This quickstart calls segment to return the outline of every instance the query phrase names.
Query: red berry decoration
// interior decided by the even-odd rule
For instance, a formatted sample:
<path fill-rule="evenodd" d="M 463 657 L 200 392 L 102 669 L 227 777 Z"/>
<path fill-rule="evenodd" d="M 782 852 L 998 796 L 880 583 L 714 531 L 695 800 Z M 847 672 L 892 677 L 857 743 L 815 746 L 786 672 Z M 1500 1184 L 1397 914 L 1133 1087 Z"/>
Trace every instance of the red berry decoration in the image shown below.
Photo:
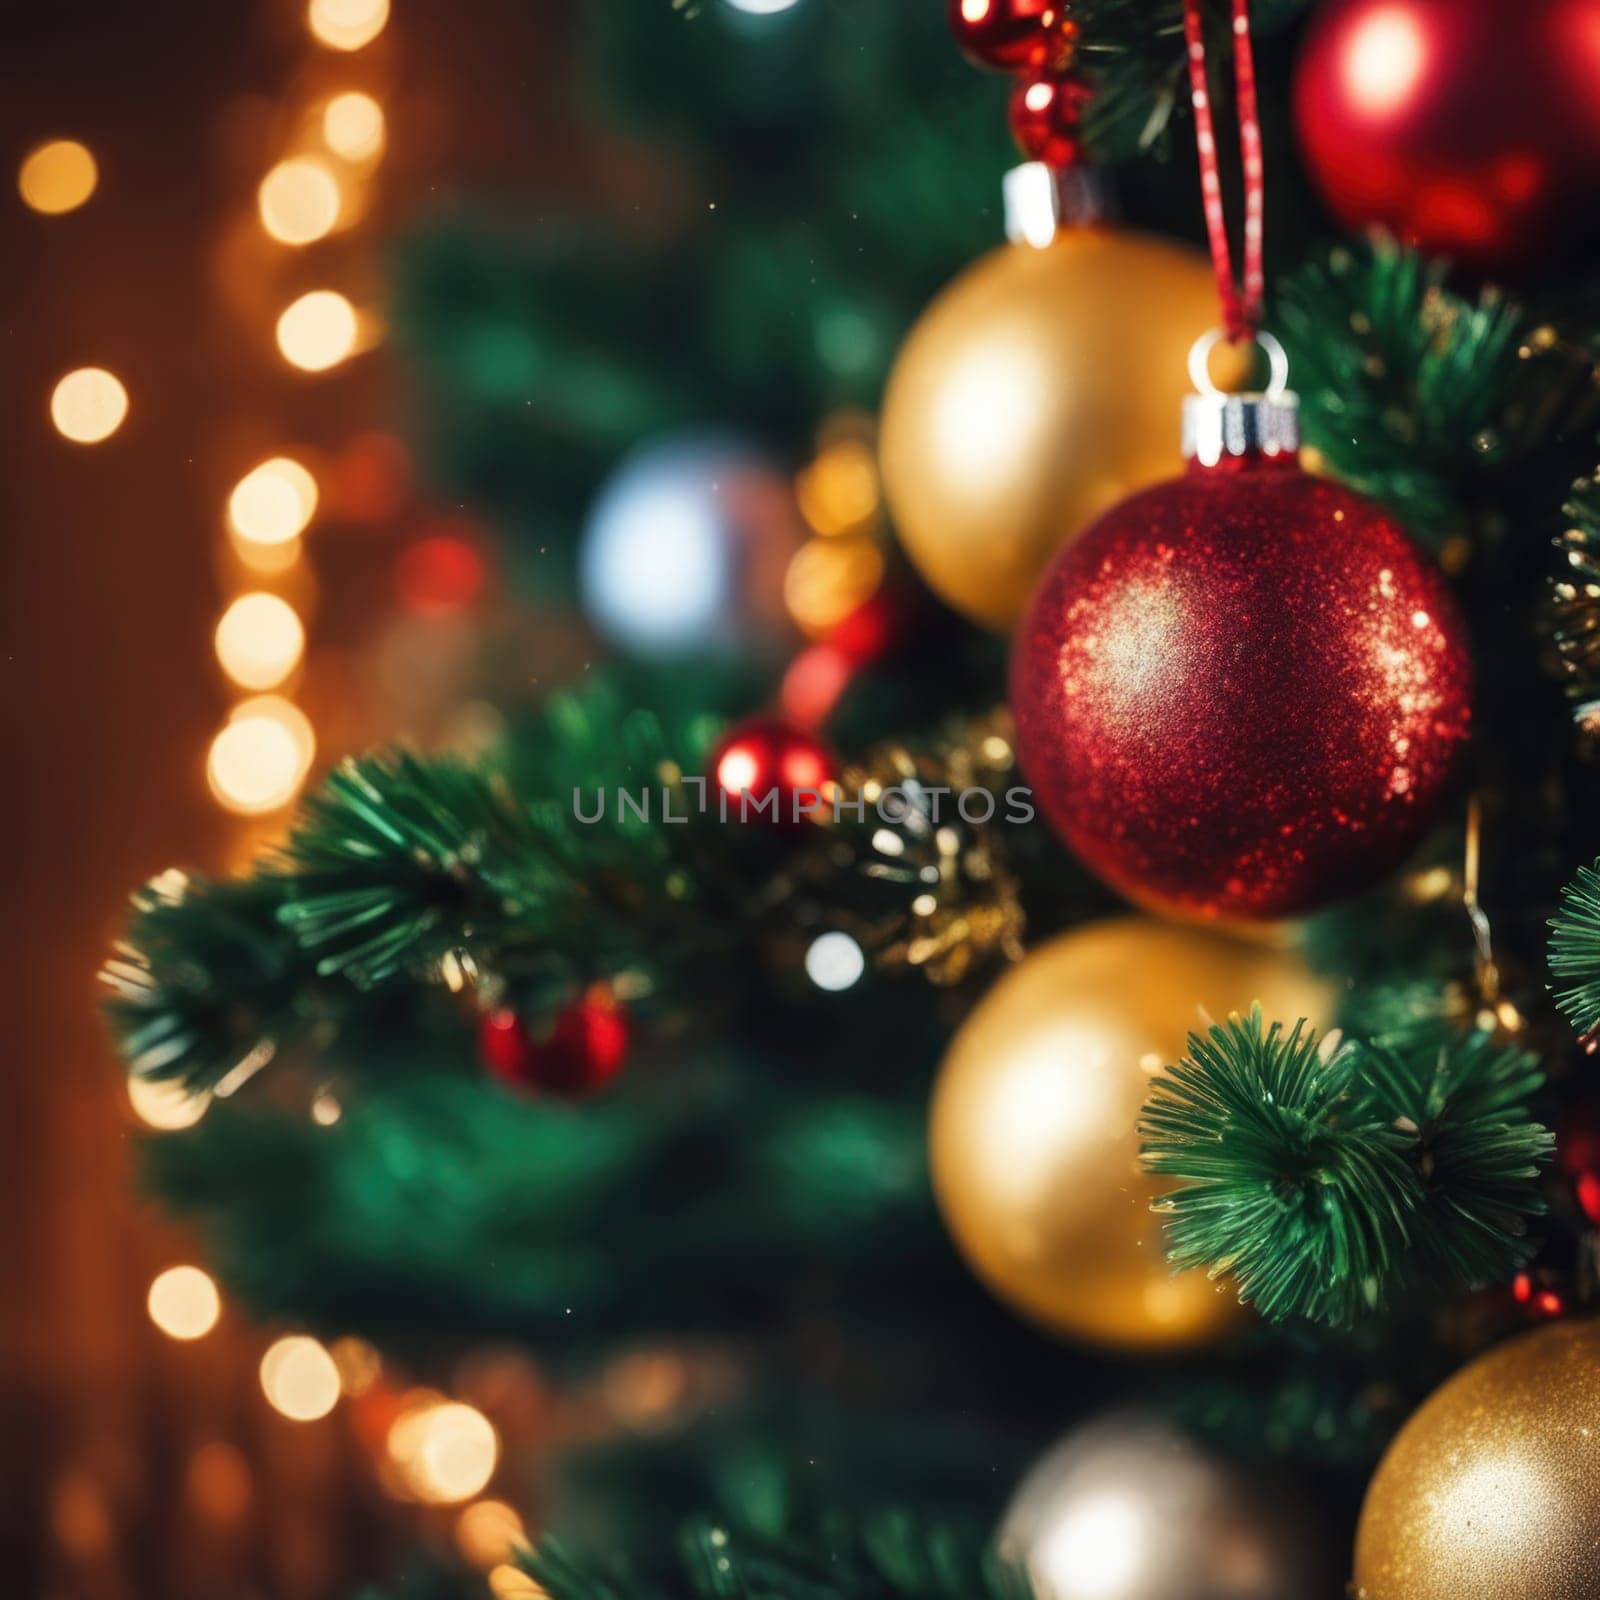
<path fill-rule="evenodd" d="M 1449 254 L 1478 269 L 1526 268 L 1558 250 L 1593 214 L 1600 186 L 1600 0 L 1325 0 L 1314 9 L 1294 81 L 1294 118 L 1306 164 L 1329 207 L 1352 229 L 1377 223 L 1428 252 Z"/>
<path fill-rule="evenodd" d="M 1042 162 L 1059 170 L 1076 165 L 1081 155 L 1080 124 L 1093 92 L 1081 78 L 1067 72 L 1047 72 L 1021 77 L 1012 93 L 1009 110 L 1010 126 L 1017 145 L 1027 159 Z"/>
<path fill-rule="evenodd" d="M 717 746 L 711 758 L 711 776 L 726 816 L 731 820 L 759 820 L 778 825 L 791 825 L 803 821 L 807 812 L 817 808 L 825 788 L 835 777 L 835 764 L 826 746 L 812 735 L 776 718 L 755 718 L 735 725 Z"/>
<path fill-rule="evenodd" d="M 1063 65 L 1070 56 L 1076 29 L 1067 18 L 1064 0 L 948 0 L 949 27 L 962 51 L 976 66 L 1012 70 Z"/>
<path fill-rule="evenodd" d="M 1191 916 L 1260 919 L 1300 914 L 1360 890 L 1399 862 L 1433 819 L 1469 733 L 1469 651 L 1458 612 L 1438 572 L 1382 510 L 1348 490 L 1299 470 L 1290 399 L 1211 398 L 1220 405 L 1273 407 L 1272 418 L 1222 421 L 1186 474 L 1128 498 L 1063 548 L 1036 590 L 1013 649 L 1012 691 L 1021 760 L 1044 813 L 1087 866 L 1133 901 Z M 1272 436 L 1279 453 L 1270 456 L 1253 438 Z"/>
<path fill-rule="evenodd" d="M 595 984 L 580 999 L 560 1011 L 547 1038 L 536 1040 L 519 1014 L 513 1008 L 502 1007 L 482 1018 L 478 1040 L 482 1060 L 497 1079 L 518 1090 L 574 1096 L 595 1092 L 614 1079 L 626 1057 L 629 1032 L 625 1013 L 607 987 Z"/>

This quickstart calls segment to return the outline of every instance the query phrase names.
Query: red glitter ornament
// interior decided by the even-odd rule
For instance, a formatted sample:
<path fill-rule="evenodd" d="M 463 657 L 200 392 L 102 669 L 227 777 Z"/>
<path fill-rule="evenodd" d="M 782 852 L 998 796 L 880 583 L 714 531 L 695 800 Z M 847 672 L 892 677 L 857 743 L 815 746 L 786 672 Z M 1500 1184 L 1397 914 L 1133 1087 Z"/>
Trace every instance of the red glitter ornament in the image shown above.
<path fill-rule="evenodd" d="M 803 821 L 807 813 L 819 807 L 825 788 L 835 779 L 836 765 L 826 746 L 811 734 L 777 718 L 753 718 L 733 726 L 712 754 L 710 769 L 725 817 L 731 820 L 756 820 L 787 826 Z"/>
<path fill-rule="evenodd" d="M 1062 550 L 1035 593 L 1013 649 L 1012 688 L 1020 758 L 1044 812 L 1087 866 L 1134 901 L 1194 916 L 1251 919 L 1300 914 L 1360 890 L 1399 862 L 1433 819 L 1469 731 L 1469 659 L 1461 620 L 1439 573 L 1382 510 L 1352 492 L 1299 470 L 1289 436 L 1274 457 L 1251 445 L 1125 500 Z"/>
<path fill-rule="evenodd" d="M 1294 79 L 1294 119 L 1305 161 L 1327 204 L 1348 227 L 1382 225 L 1408 242 L 1488 271 L 1528 267 L 1569 241 L 1576 227 L 1589 224 L 1600 195 L 1600 0 L 1328 0 L 1315 8 Z"/>
<path fill-rule="evenodd" d="M 1082 79 L 1068 72 L 1045 72 L 1021 77 L 1011 95 L 1009 110 L 1010 127 L 1019 149 L 1027 159 L 1042 162 L 1059 170 L 1075 165 L 1081 156 L 1080 124 L 1093 92 Z"/>
<path fill-rule="evenodd" d="M 1064 0 L 948 0 L 949 27 L 964 54 L 978 66 L 1009 70 L 1065 65 L 1071 54 L 1076 29 L 1067 16 Z"/>
<path fill-rule="evenodd" d="M 512 1008 L 502 1007 L 484 1016 L 479 1029 L 479 1056 L 495 1077 L 509 1086 L 521 1090 L 571 1096 L 592 1093 L 613 1080 L 626 1058 L 629 1032 L 626 1015 L 608 988 L 595 984 L 582 998 L 560 1011 L 547 1038 L 535 1039 L 519 1014 Z"/>

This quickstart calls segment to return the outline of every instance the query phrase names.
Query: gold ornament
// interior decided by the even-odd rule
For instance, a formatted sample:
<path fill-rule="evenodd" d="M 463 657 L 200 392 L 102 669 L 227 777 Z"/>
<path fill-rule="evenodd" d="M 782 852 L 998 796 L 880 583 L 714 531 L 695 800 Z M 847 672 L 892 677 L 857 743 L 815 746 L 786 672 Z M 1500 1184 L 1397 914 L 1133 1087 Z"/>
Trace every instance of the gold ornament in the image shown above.
<path fill-rule="evenodd" d="M 1500 1345 L 1453 1376 L 1409 1419 L 1382 1460 L 1367 1493 L 1356 1535 L 1355 1600 L 1591 1600 L 1600 1593 L 1600 1474 L 1595 1468 L 1600 1443 L 1600 1322 L 1556 1322 Z"/>
<path fill-rule="evenodd" d="M 1201 253 L 1160 239 L 1097 226 L 1066 228 L 1045 248 L 1014 242 L 983 257 L 941 293 L 910 333 L 891 374 L 882 414 L 880 454 L 886 495 L 903 547 L 929 586 L 957 610 L 1002 632 L 1016 621 L 1040 571 L 1058 548 L 1099 513 L 1134 491 L 1180 470 L 1179 425 L 1189 347 L 1218 320 L 1217 288 Z M 1231 380 L 1219 355 L 1215 373 L 1224 386 Z"/>
<path fill-rule="evenodd" d="M 1136 1124 L 1153 1075 L 1182 1056 L 1189 1031 L 1259 1000 L 1268 1016 L 1325 1027 L 1331 1019 L 1333 992 L 1290 953 L 1192 928 L 1129 916 L 1068 933 L 1040 947 L 996 983 L 957 1033 L 941 1069 L 931 1110 L 930 1148 L 933 1183 L 946 1224 L 969 1265 L 1004 1301 L 1059 1332 L 1118 1347 L 1169 1347 L 1204 1341 L 1237 1316 L 1237 1306 L 1200 1272 L 1169 1273 L 1159 1221 L 1149 1208 L 1162 1186 L 1140 1169 Z"/>
<path fill-rule="evenodd" d="M 1078 1429 L 1043 1457 L 1025 1477 L 1002 1521 L 997 1540 L 1000 1555 L 1026 1570 L 1036 1600 L 1305 1600 L 1324 1591 L 1314 1572 L 1314 1553 L 1302 1515 L 1269 1490 L 1214 1457 L 1171 1426 L 1148 1417 L 1108 1417 Z"/>

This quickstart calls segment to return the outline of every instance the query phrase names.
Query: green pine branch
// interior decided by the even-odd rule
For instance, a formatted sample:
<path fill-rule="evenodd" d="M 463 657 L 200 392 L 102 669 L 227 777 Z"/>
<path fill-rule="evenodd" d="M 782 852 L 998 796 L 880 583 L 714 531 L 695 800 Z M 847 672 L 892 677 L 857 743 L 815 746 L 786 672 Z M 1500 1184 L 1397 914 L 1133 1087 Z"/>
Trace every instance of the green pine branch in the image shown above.
<path fill-rule="evenodd" d="M 849 994 L 825 994 L 795 976 L 819 929 L 858 928 L 876 975 L 909 970 L 952 984 L 1001 956 L 1025 915 L 1004 852 L 1044 831 L 1003 821 L 931 827 L 914 808 L 900 820 L 792 830 L 662 818 L 660 789 L 679 784 L 678 818 L 721 719 L 632 706 L 624 688 L 605 682 L 549 703 L 482 765 L 396 754 L 346 763 L 308 803 L 285 848 L 239 883 L 192 883 L 174 874 L 143 895 L 108 973 L 114 1029 L 133 1070 L 228 1092 L 195 1127 L 147 1142 L 145 1178 L 173 1211 L 200 1222 L 230 1284 L 257 1312 L 381 1336 L 410 1327 L 479 1327 L 564 1350 L 704 1316 L 745 1328 L 771 1316 L 774 1298 L 752 1292 L 747 1263 L 760 1257 L 778 1284 L 827 1280 L 884 1322 L 880 1282 L 908 1307 L 956 1303 L 964 1280 L 936 1221 L 924 1165 L 923 1099 L 944 1026 L 924 984 L 863 981 Z M 477 1011 L 512 1002 L 534 1030 L 582 984 L 623 980 L 637 1024 L 628 1070 L 596 1100 L 514 1099 L 486 1075 L 476 1052 Z M 891 778 L 1007 786 L 1014 775 L 1000 725 L 990 718 L 955 725 L 929 746 L 893 744 L 863 764 Z M 579 821 L 573 788 L 608 790 L 604 822 Z M 649 818 L 616 804 L 617 787 L 655 792 Z M 680 1173 L 701 1173 L 704 1201 L 685 1209 Z M 868 869 L 917 862 L 916 883 Z M 326 1097 L 341 1108 L 332 1127 L 309 1114 Z M 872 833 L 871 861 L 849 845 Z"/>
<path fill-rule="evenodd" d="M 212 1089 L 244 1065 L 264 1062 L 302 1037 L 320 1008 L 321 992 L 311 964 L 281 920 L 286 885 L 276 878 L 254 877 L 235 882 L 206 882 L 170 870 L 137 891 L 126 937 L 115 948 L 102 974 L 112 993 L 105 1009 L 120 1051 L 132 1072 L 149 1078 L 175 1081 L 192 1090 Z"/>
<path fill-rule="evenodd" d="M 1278 287 L 1273 322 L 1288 348 L 1294 385 L 1301 398 L 1303 435 L 1337 476 L 1403 514 L 1409 528 L 1437 539 L 1459 528 L 1475 482 L 1529 447 L 1533 430 L 1549 421 L 1520 404 L 1530 359 L 1522 354 L 1529 324 L 1523 310 L 1490 286 L 1471 299 L 1445 289 L 1446 265 L 1380 240 L 1369 246 L 1342 246 L 1311 260 Z"/>
<path fill-rule="evenodd" d="M 170 1210 L 198 1224 L 229 1287 L 255 1314 L 384 1339 L 399 1335 L 466 1333 L 533 1341 L 551 1357 L 567 1351 L 593 1361 L 628 1337 L 763 1327 L 822 1277 L 840 1287 L 852 1315 L 898 1326 L 960 1303 L 965 1279 L 945 1244 L 928 1185 L 921 1092 L 878 1098 L 817 1085 L 772 1056 L 745 1055 L 684 1062 L 664 1056 L 632 1067 L 609 1094 L 582 1102 L 513 1096 L 473 1068 L 468 1041 L 380 1039 L 385 1071 L 360 1084 L 330 1072 L 315 1081 L 342 1106 L 335 1124 L 323 1127 L 289 1094 L 218 1101 L 195 1127 L 145 1142 L 142 1177 Z"/>
<path fill-rule="evenodd" d="M 284 848 L 239 882 L 211 883 L 169 872 L 136 896 L 128 930 L 105 970 L 112 1028 L 133 1071 L 213 1089 L 244 1063 L 261 1065 L 300 1042 L 326 1055 L 370 1028 L 374 1007 L 415 1004 L 428 989 L 482 985 L 496 999 L 510 986 L 518 1002 L 537 1012 L 558 1006 L 589 981 L 635 973 L 642 993 L 703 955 L 709 939 L 731 947 L 739 937 L 737 919 L 717 915 L 718 897 L 743 888 L 735 858 L 708 865 L 697 854 L 707 829 L 665 823 L 658 792 L 684 770 L 696 770 L 719 720 L 706 714 L 637 710 L 618 686 L 604 682 L 581 696 L 558 696 L 522 731 L 515 748 L 474 768 L 454 759 L 394 753 L 346 761 L 308 798 Z M 616 804 L 617 788 L 654 791 L 648 819 Z M 601 822 L 583 823 L 573 793 L 579 787 L 588 816 L 600 788 L 609 800 Z"/>
<path fill-rule="evenodd" d="M 1072 0 L 1069 12 L 1078 30 L 1078 58 L 1094 78 L 1096 92 L 1084 130 L 1094 154 L 1101 160 L 1114 161 L 1135 157 L 1166 140 L 1173 116 L 1190 103 L 1181 0 Z M 1205 12 L 1208 57 L 1214 91 L 1226 94 L 1231 77 L 1232 37 L 1229 6 L 1212 0 Z M 1257 0 L 1252 9 L 1252 28 L 1259 38 L 1282 29 L 1306 9 L 1311 0 Z"/>
<path fill-rule="evenodd" d="M 1550 971 L 1566 985 L 1555 991 L 1555 1002 L 1582 1036 L 1590 1039 L 1600 1027 L 1600 859 L 1593 864 L 1579 868 L 1572 882 L 1563 889 L 1559 910 L 1550 922 L 1551 934 L 1549 954 Z"/>
<path fill-rule="evenodd" d="M 699 790 L 720 718 L 700 711 L 637 708 L 621 685 L 606 680 L 577 695 L 556 696 L 481 765 L 393 752 L 345 761 L 305 803 L 285 845 L 241 882 L 205 884 L 171 873 L 138 896 L 125 939 L 106 968 L 113 1028 L 133 1071 L 213 1089 L 246 1061 L 259 1067 L 297 1044 L 329 1060 L 360 1056 L 377 1014 L 412 1018 L 443 991 L 473 990 L 481 1006 L 510 1000 L 535 1025 L 593 981 L 622 982 L 642 1011 L 682 1015 L 707 1005 L 706 973 L 716 970 L 715 998 L 731 1000 L 727 976 L 771 956 L 794 963 L 818 929 L 852 929 L 880 971 L 916 970 L 943 984 L 961 981 L 1016 948 L 1026 917 L 1006 852 L 1039 841 L 1043 831 L 1009 822 L 1000 797 L 989 822 L 962 822 L 948 793 L 937 828 L 913 805 L 899 818 L 789 831 L 723 821 Z M 1014 776 L 1009 744 L 988 718 L 957 723 L 924 746 L 889 743 L 864 766 L 918 796 L 908 774 L 1002 792 Z M 1046 899 L 1061 873 L 1038 879 Z M 473 1007 L 461 1006 L 459 1027 L 468 1032 Z"/>
<path fill-rule="evenodd" d="M 641 1559 L 615 1553 L 604 1556 L 579 1553 L 548 1539 L 523 1560 L 527 1570 L 555 1600 L 1027 1600 L 1026 1576 L 1001 1561 L 981 1538 L 960 1524 L 923 1519 L 904 1513 L 869 1515 L 839 1513 L 819 1518 L 815 1528 L 778 1538 L 740 1531 L 717 1519 L 699 1518 L 684 1525 L 671 1552 L 650 1552 Z"/>
<path fill-rule="evenodd" d="M 404 752 L 344 761 L 306 802 L 281 857 L 271 865 L 286 891 L 279 918 L 316 962 L 319 976 L 344 975 L 364 989 L 393 977 L 404 968 L 436 968 L 450 957 L 469 964 L 476 949 L 501 949 L 519 920 L 568 885 L 560 863 L 546 860 L 547 841 L 488 774 L 451 759 L 426 761 Z"/>
<path fill-rule="evenodd" d="M 1175 1268 L 1202 1267 L 1234 1280 L 1241 1298 L 1273 1321 L 1300 1316 L 1339 1326 L 1356 1322 L 1421 1275 L 1472 1285 L 1511 1273 L 1530 1254 L 1526 1219 L 1543 1209 L 1536 1176 L 1553 1143 L 1527 1109 L 1543 1077 L 1528 1053 L 1475 1034 L 1419 1036 L 1389 1048 L 1348 1042 L 1329 1053 L 1304 1023 L 1264 1028 L 1259 1008 L 1191 1038 L 1188 1057 L 1153 1087 L 1141 1125 L 1147 1167 L 1182 1184 L 1162 1202 Z"/>

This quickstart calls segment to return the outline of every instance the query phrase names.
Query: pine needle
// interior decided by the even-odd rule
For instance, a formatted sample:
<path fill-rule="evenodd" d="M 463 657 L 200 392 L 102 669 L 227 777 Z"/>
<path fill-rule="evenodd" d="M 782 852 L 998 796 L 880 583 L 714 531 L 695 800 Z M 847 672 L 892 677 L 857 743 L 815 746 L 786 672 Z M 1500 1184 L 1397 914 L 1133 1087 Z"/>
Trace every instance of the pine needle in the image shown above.
<path fill-rule="evenodd" d="M 706 1516 L 683 1525 L 670 1554 L 655 1551 L 597 1556 L 548 1539 L 522 1560 L 526 1569 L 555 1600 L 1027 1600 L 1029 1586 L 1023 1574 L 997 1558 L 990 1547 L 966 1525 L 935 1521 L 902 1512 L 866 1515 L 838 1513 L 826 1514 L 782 1537 L 758 1535 Z"/>
<path fill-rule="evenodd" d="M 1553 1141 L 1528 1115 L 1527 1102 L 1543 1081 L 1531 1056 L 1478 1035 L 1437 1035 L 1385 1050 L 1349 1041 L 1327 1055 L 1305 1023 L 1265 1028 L 1258 1008 L 1190 1039 L 1189 1054 L 1152 1089 L 1141 1124 L 1147 1168 L 1182 1181 L 1157 1207 L 1166 1214 L 1174 1268 L 1203 1267 L 1234 1282 L 1241 1298 L 1274 1322 L 1295 1316 L 1345 1326 L 1382 1306 L 1403 1286 L 1424 1274 L 1474 1284 L 1513 1270 L 1527 1256 L 1526 1218 L 1542 1209 L 1536 1174 Z"/>
<path fill-rule="evenodd" d="M 101 979 L 112 992 L 105 1008 L 121 1052 L 132 1073 L 198 1090 L 213 1088 L 248 1061 L 260 1064 L 300 1036 L 317 1002 L 311 975 L 291 935 L 279 924 L 284 886 L 266 879 L 214 884 L 171 870 L 136 892 L 128 931 L 102 970 Z"/>
<path fill-rule="evenodd" d="M 1573 980 L 1555 991 L 1555 1002 L 1584 1038 L 1592 1037 L 1600 1026 L 1600 859 L 1593 864 L 1579 868 L 1573 881 L 1562 892 L 1560 908 L 1549 924 L 1552 930 L 1549 955 L 1550 970 L 1557 979 Z"/>

